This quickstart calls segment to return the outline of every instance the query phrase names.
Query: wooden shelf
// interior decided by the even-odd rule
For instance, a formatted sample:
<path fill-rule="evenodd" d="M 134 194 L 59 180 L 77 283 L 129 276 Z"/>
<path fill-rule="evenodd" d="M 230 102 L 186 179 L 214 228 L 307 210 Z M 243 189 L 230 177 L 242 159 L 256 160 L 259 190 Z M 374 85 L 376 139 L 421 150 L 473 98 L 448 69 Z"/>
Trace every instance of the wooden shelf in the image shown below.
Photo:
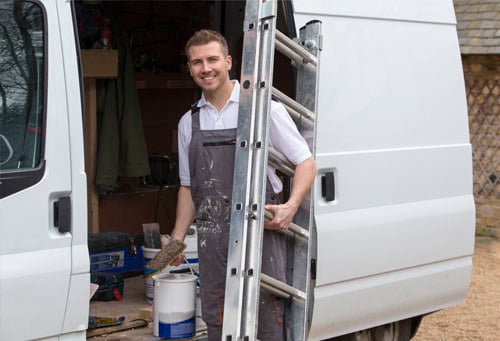
<path fill-rule="evenodd" d="M 180 73 L 175 73 L 171 72 L 165 73 L 154 73 L 136 72 L 136 86 L 138 90 L 145 89 L 194 89 L 196 86 L 192 79 L 187 75 Z"/>

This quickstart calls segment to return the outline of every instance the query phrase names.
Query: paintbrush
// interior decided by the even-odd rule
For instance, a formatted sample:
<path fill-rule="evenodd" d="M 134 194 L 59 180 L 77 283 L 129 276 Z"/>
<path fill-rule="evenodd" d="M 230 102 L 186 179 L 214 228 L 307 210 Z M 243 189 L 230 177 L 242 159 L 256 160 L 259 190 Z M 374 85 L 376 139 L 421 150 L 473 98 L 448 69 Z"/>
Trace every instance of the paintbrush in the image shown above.
<path fill-rule="evenodd" d="M 163 247 L 154 257 L 147 265 L 148 268 L 160 271 L 169 265 L 179 254 L 183 252 L 186 247 L 186 244 L 180 241 L 176 240 L 172 240 L 167 244 L 163 246 Z"/>

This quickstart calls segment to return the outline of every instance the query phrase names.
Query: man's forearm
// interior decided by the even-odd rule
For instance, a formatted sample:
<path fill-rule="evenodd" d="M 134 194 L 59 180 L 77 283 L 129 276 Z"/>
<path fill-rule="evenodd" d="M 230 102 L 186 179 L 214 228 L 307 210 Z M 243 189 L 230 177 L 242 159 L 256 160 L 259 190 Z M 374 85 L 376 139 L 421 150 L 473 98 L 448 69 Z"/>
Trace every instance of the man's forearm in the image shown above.
<path fill-rule="evenodd" d="M 296 166 L 295 173 L 293 179 L 293 183 L 291 191 L 289 200 L 286 202 L 295 207 L 298 208 L 305 197 L 309 191 L 314 181 L 317 171 L 317 167 L 314 159 L 311 157 Z"/>
<path fill-rule="evenodd" d="M 192 223 L 195 217 L 195 208 L 194 204 L 192 200 L 190 187 L 180 185 L 178 196 L 177 206 L 176 211 L 176 221 L 171 235 L 172 239 L 180 240 L 183 241 L 191 223 Z"/>

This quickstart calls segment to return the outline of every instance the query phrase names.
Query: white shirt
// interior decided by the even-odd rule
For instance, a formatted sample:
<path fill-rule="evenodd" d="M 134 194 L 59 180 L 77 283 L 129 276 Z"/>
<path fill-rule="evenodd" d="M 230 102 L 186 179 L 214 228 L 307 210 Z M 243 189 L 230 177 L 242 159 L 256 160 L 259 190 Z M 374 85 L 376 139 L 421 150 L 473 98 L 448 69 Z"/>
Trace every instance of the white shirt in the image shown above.
<path fill-rule="evenodd" d="M 312 155 L 306 142 L 298 131 L 295 124 L 282 104 L 274 101 L 271 101 L 271 114 L 269 118 L 270 125 L 268 139 L 270 146 L 285 155 L 292 164 L 296 165 L 304 161 Z M 220 112 L 209 102 L 205 98 L 203 94 L 197 106 L 201 108 L 199 113 L 201 130 L 212 130 L 237 128 L 239 103 L 240 85 L 238 81 L 232 80 L 234 86 L 230 98 Z M 182 116 L 178 126 L 179 171 L 180 181 L 181 185 L 186 186 L 190 186 L 189 153 L 189 146 L 192 134 L 192 120 L 191 109 Z M 276 174 L 276 169 L 268 165 L 267 174 L 270 182 L 275 193 L 280 193 L 283 188 L 282 183 Z"/>

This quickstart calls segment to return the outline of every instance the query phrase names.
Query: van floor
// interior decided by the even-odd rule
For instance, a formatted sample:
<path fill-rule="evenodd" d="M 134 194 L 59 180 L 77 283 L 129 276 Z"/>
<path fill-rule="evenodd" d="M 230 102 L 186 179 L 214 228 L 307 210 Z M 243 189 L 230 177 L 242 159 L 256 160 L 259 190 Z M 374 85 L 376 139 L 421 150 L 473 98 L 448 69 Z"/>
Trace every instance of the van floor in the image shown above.
<path fill-rule="evenodd" d="M 87 339 L 94 341 L 153 341 L 162 340 L 162 338 L 153 336 L 153 324 L 151 320 L 152 305 L 147 303 L 145 299 L 145 282 L 142 276 L 124 278 L 123 300 L 119 301 L 90 301 L 90 316 L 107 317 L 125 317 L 124 325 L 133 321 L 142 320 L 146 320 L 148 323 L 146 327 L 103 333 L 97 336 L 93 336 L 99 329 L 92 329 L 87 331 Z M 206 329 L 197 323 L 197 336 L 186 340 L 206 340 Z"/>

